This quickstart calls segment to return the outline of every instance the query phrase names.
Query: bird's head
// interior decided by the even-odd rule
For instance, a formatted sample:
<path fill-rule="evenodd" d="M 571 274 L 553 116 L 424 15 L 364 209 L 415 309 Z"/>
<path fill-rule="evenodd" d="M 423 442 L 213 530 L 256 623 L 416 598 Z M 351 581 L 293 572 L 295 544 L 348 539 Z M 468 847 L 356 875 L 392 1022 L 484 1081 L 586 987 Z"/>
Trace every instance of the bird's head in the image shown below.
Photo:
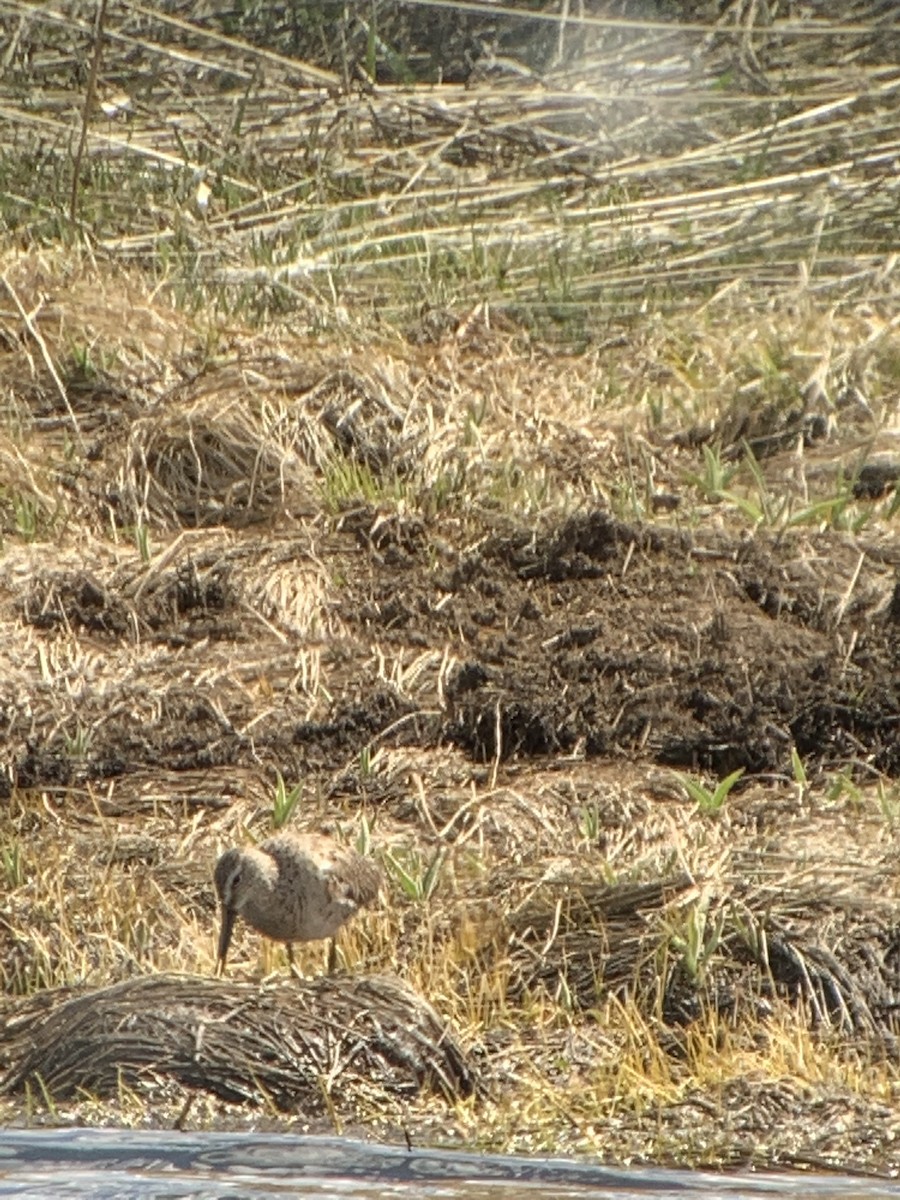
<path fill-rule="evenodd" d="M 221 855 L 216 864 L 214 876 L 216 889 L 221 908 L 221 925 L 217 956 L 217 974 L 223 973 L 236 917 L 240 912 L 243 904 L 244 856 L 240 849 L 233 848 Z"/>

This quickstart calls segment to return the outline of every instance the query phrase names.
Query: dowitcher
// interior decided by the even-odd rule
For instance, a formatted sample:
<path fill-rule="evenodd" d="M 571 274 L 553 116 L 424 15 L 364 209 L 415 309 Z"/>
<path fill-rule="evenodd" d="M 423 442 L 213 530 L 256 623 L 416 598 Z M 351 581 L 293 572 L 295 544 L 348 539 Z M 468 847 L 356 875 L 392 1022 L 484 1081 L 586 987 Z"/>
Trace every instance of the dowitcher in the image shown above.
<path fill-rule="evenodd" d="M 221 907 L 221 927 L 218 945 L 217 975 L 223 972 L 236 918 L 239 914 L 251 927 L 271 939 L 287 943 L 289 961 L 293 967 L 293 943 L 330 938 L 361 908 L 372 904 L 379 895 L 383 876 L 375 863 L 349 848 L 342 847 L 323 835 L 281 833 L 251 847 L 230 849 L 220 856 L 215 868 L 215 883 Z M 329 963 L 333 965 L 333 943 Z"/>

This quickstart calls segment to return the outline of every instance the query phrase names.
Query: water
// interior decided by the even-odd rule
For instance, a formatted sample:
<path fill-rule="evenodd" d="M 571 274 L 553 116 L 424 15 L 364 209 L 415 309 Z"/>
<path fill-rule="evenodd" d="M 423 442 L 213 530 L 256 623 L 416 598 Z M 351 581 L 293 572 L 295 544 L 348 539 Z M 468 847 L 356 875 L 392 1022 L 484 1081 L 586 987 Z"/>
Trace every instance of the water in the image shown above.
<path fill-rule="evenodd" d="M 259 1200 L 300 1195 L 317 1200 L 614 1200 L 761 1200 L 778 1197 L 787 1200 L 878 1200 L 900 1196 L 900 1183 L 829 1175 L 793 1174 L 733 1174 L 645 1169 L 610 1169 L 572 1161 L 405 1149 L 334 1138 L 221 1133 L 136 1132 L 121 1130 L 69 1129 L 65 1130 L 0 1130 L 0 1197 L 76 1197 L 84 1200 L 168 1200 L 173 1197 L 210 1200 Z"/>

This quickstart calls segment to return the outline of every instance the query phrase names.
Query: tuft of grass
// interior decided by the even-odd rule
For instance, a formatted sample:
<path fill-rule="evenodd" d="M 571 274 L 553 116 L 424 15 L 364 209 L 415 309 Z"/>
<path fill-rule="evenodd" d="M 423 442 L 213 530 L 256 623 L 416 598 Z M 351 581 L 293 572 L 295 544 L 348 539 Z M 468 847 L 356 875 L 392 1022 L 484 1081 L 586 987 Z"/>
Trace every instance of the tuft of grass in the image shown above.
<path fill-rule="evenodd" d="M 710 789 L 702 781 L 683 774 L 676 772 L 675 777 L 690 797 L 695 801 L 698 811 L 705 815 L 714 815 L 721 810 L 731 791 L 744 774 L 744 768 L 739 768 L 718 782 L 714 788 Z"/>
<path fill-rule="evenodd" d="M 40 512 L 40 507 L 33 497 L 21 494 L 14 496 L 13 508 L 16 531 L 22 539 L 28 542 L 34 541 L 38 535 Z"/>
<path fill-rule="evenodd" d="M 348 504 L 362 502 L 375 505 L 387 502 L 394 503 L 404 498 L 408 490 L 403 482 L 390 474 L 383 476 L 376 474 L 370 466 L 351 455 L 336 452 L 325 465 L 320 485 L 320 493 L 325 510 L 333 514 L 340 513 Z"/>
<path fill-rule="evenodd" d="M 0 847 L 0 867 L 8 890 L 14 890 L 22 886 L 26 880 L 25 859 L 19 838 L 14 838 Z"/>
<path fill-rule="evenodd" d="M 276 783 L 272 806 L 272 824 L 275 829 L 280 829 L 288 823 L 294 812 L 302 794 L 303 788 L 299 783 L 288 789 L 280 770 L 277 774 Z"/>
<path fill-rule="evenodd" d="M 148 566 L 152 557 L 152 550 L 150 540 L 150 531 L 146 524 L 139 522 L 134 529 L 134 536 L 135 544 L 143 564 Z"/>
<path fill-rule="evenodd" d="M 388 852 L 385 859 L 391 874 L 407 898 L 416 903 L 424 903 L 432 898 L 440 882 L 442 870 L 446 857 L 446 848 L 440 845 L 427 861 L 415 850 Z"/>
<path fill-rule="evenodd" d="M 885 780 L 879 779 L 876 792 L 879 809 L 888 828 L 895 832 L 900 825 L 900 784 L 894 782 L 888 784 Z"/>
<path fill-rule="evenodd" d="M 798 800 L 803 801 L 808 794 L 809 784 L 807 772 L 805 766 L 801 757 L 797 750 L 795 744 L 791 746 L 791 759 L 792 773 L 798 792 Z"/>
<path fill-rule="evenodd" d="M 372 852 L 372 826 L 364 812 L 360 818 L 359 827 L 356 842 L 356 851 L 363 856 L 370 856 Z"/>
<path fill-rule="evenodd" d="M 710 921 L 710 896 L 705 896 L 679 915 L 678 924 L 671 926 L 667 951 L 674 954 L 679 966 L 696 987 L 701 988 L 706 984 L 711 965 L 715 963 L 722 944 L 723 933 L 726 923 L 726 913 L 720 906 Z"/>
<path fill-rule="evenodd" d="M 695 486 L 703 499 L 709 502 L 718 503 L 727 497 L 729 487 L 737 472 L 736 465 L 727 465 L 722 455 L 722 448 L 705 444 L 702 448 L 703 460 L 703 469 L 701 473 L 690 472 L 686 473 L 686 480 Z"/>
<path fill-rule="evenodd" d="M 600 802 L 595 799 L 581 806 L 578 811 L 578 832 L 581 839 L 590 845 L 597 844 L 602 826 Z"/>
<path fill-rule="evenodd" d="M 862 807 L 863 799 L 863 790 L 853 778 L 852 769 L 849 767 L 831 776 L 825 791 L 825 797 L 829 804 L 837 804 L 844 800 L 849 800 L 851 805 L 858 808 Z"/>
<path fill-rule="evenodd" d="M 61 732 L 66 755 L 76 761 L 84 761 L 89 755 L 93 739 L 93 730 L 84 727 L 79 721 L 74 732 L 70 734 L 65 729 Z"/>

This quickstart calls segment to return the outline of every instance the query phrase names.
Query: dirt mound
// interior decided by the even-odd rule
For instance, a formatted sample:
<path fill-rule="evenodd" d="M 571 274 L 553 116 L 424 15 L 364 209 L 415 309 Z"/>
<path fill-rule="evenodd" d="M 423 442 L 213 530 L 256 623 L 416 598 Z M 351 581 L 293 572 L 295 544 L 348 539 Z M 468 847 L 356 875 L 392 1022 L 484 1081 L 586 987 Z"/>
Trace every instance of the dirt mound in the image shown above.
<path fill-rule="evenodd" d="M 864 549 L 836 537 L 801 543 L 760 535 L 752 540 L 632 527 L 598 510 L 544 531 L 494 539 L 456 573 L 443 617 L 467 632 L 476 650 L 449 683 L 448 694 L 455 710 L 446 734 L 479 759 L 567 753 L 639 755 L 667 765 L 727 774 L 738 768 L 757 773 L 789 772 L 791 748 L 817 766 L 843 764 L 857 757 L 889 775 L 900 772 L 900 640 L 880 562 L 869 563 Z M 841 590 L 840 574 L 851 569 L 854 554 L 860 567 L 849 592 Z"/>
<path fill-rule="evenodd" d="M 66 628 L 105 639 L 129 665 L 134 651 L 147 659 L 145 671 L 114 670 L 105 688 L 67 698 L 40 688 L 10 727 L 13 780 L 23 787 L 125 775 L 164 758 L 184 770 L 209 764 L 251 766 L 260 752 L 284 771 L 357 756 L 373 740 L 431 745 L 442 740 L 462 748 L 477 762 L 563 755 L 624 757 L 723 776 L 733 771 L 790 777 L 794 751 L 811 772 L 849 767 L 896 776 L 900 771 L 900 645 L 892 564 L 859 540 L 829 534 L 789 539 L 760 534 L 753 538 L 631 526 L 600 510 L 555 524 L 496 535 L 443 571 L 425 568 L 440 555 L 440 530 L 417 522 L 414 538 L 368 514 L 377 542 L 366 546 L 366 571 L 360 571 L 361 513 L 329 538 L 327 574 L 310 551 L 310 538 L 248 536 L 231 546 L 220 533 L 176 546 L 162 567 L 140 575 L 131 563 L 111 571 L 37 568 L 18 607 L 23 621 L 40 629 Z M 256 643 L 260 672 L 278 676 L 289 636 L 328 628 L 335 636 L 311 652 L 329 668 L 331 703 L 310 706 L 289 697 L 251 741 L 238 732 L 259 717 L 231 665 L 234 647 Z M 418 654 L 429 690 L 419 699 L 385 679 L 372 686 L 367 648 L 375 639 L 386 655 Z M 215 675 L 186 689 L 170 665 L 188 650 Z M 81 757 L 73 756 L 60 704 L 93 734 Z"/>

